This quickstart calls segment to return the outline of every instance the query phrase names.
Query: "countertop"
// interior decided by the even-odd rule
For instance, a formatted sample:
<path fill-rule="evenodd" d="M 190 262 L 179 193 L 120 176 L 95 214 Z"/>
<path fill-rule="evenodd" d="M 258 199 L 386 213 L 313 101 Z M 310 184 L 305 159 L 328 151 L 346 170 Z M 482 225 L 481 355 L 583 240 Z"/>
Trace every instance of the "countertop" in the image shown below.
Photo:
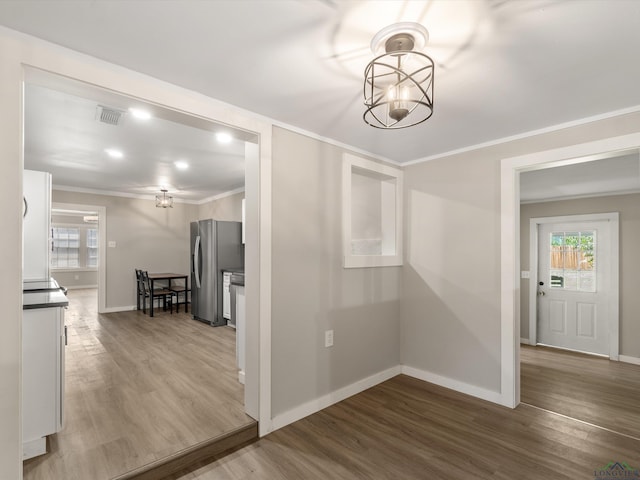
<path fill-rule="evenodd" d="M 64 307 L 68 306 L 68 300 L 66 296 L 60 289 L 53 291 L 40 290 L 23 292 L 23 309 L 53 308 L 58 307 Z"/>
<path fill-rule="evenodd" d="M 59 290 L 60 287 L 56 280 L 52 278 L 48 280 L 41 280 L 23 281 L 23 292 L 42 291 L 52 291 Z"/>

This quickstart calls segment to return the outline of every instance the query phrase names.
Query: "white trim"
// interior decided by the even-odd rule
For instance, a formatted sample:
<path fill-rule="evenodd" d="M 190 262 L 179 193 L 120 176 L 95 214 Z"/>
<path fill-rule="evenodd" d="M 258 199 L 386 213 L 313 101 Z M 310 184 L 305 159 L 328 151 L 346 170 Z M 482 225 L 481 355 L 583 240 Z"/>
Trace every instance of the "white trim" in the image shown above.
<path fill-rule="evenodd" d="M 556 197 L 552 197 L 541 199 L 525 200 L 521 200 L 520 203 L 522 205 L 561 201 L 570 200 L 577 200 L 589 198 L 594 198 L 614 196 L 637 194 L 640 193 L 640 189 L 627 189 L 629 190 L 624 190 L 612 192 L 603 192 L 590 194 Z"/>
<path fill-rule="evenodd" d="M 516 297 L 520 294 L 519 281 L 520 266 L 519 239 L 519 180 L 520 172 L 533 169 L 547 167 L 559 164 L 580 163 L 592 160 L 589 156 L 600 155 L 611 152 L 640 147 L 640 133 L 626 135 L 504 159 L 501 163 L 501 323 L 501 364 L 502 376 L 501 391 L 503 399 L 510 398 L 514 400 L 513 408 L 519 403 L 520 387 L 519 349 L 514 333 L 519 332 L 520 314 L 514 307 L 519 304 Z"/>
<path fill-rule="evenodd" d="M 332 405 L 364 391 L 396 376 L 401 373 L 401 366 L 395 366 L 358 381 L 354 383 L 296 407 L 273 418 L 273 430 L 279 429 L 317 412 Z"/>
<path fill-rule="evenodd" d="M 502 404 L 502 397 L 501 393 L 470 384 L 447 377 L 442 376 L 431 372 L 404 365 L 401 368 L 402 374 L 456 391 L 498 404 Z"/>
<path fill-rule="evenodd" d="M 236 194 L 245 192 L 245 186 L 219 194 L 209 197 L 199 201 L 195 202 L 196 204 L 201 205 L 214 201 L 227 197 L 231 196 Z"/>
<path fill-rule="evenodd" d="M 608 222 L 608 226 L 610 238 L 610 260 L 609 264 L 610 270 L 610 277 L 609 294 L 607 299 L 609 346 L 609 358 L 617 361 L 619 352 L 619 236 L 619 213 L 614 211 L 609 213 L 565 215 L 561 216 L 530 218 L 529 227 L 530 249 L 529 253 L 530 259 L 529 308 L 529 338 L 531 346 L 537 344 L 537 298 L 538 276 L 538 232 L 539 226 L 545 224 L 568 223 L 597 222 L 601 221 Z"/>
<path fill-rule="evenodd" d="M 105 308 L 104 311 L 99 312 L 101 313 L 112 313 L 123 312 L 135 310 L 138 308 L 134 305 L 132 306 L 127 306 L 113 307 Z"/>
<path fill-rule="evenodd" d="M 618 360 L 622 362 L 628 363 L 636 365 L 640 365 L 640 357 L 631 356 L 623 355 L 619 355 L 619 356 Z"/>
<path fill-rule="evenodd" d="M 52 202 L 52 209 L 74 210 L 78 211 L 93 212 L 98 214 L 99 257 L 97 270 L 98 274 L 98 313 L 107 313 L 106 306 L 106 258 L 107 242 L 106 238 L 107 222 L 107 214 L 105 206 L 64 203 L 65 202 Z"/>
<path fill-rule="evenodd" d="M 520 337 L 520 344 L 529 344 L 529 339 L 527 338 Z"/>
<path fill-rule="evenodd" d="M 402 212 L 403 190 L 403 173 L 401 169 L 389 166 L 347 153 L 343 153 L 342 166 L 342 226 L 343 254 L 343 268 L 350 268 L 400 266 L 403 264 L 402 244 L 403 246 L 402 234 L 403 216 Z M 395 179 L 395 255 L 352 255 L 352 175 L 354 166 L 361 169 Z"/>
<path fill-rule="evenodd" d="M 97 283 L 96 285 L 77 285 L 71 286 L 63 285 L 67 290 L 86 289 L 97 289 L 98 287 Z"/>
<path fill-rule="evenodd" d="M 155 195 L 136 194 L 132 193 L 94 189 L 90 188 L 69 186 L 53 184 L 52 186 L 52 190 L 91 194 L 95 195 L 110 196 L 155 201 Z M 199 200 L 194 200 L 182 199 L 174 197 L 174 203 L 197 205 L 201 205 L 213 201 L 245 191 L 245 186 L 224 192 Z"/>
<path fill-rule="evenodd" d="M 272 358 L 271 354 L 272 336 L 271 310 L 272 306 L 272 284 L 271 280 L 272 270 L 272 138 L 272 127 L 268 126 L 260 135 L 259 172 L 259 225 L 256 226 L 259 233 L 259 354 L 259 375 L 259 434 L 261 438 L 273 430 L 273 426 L 271 378 L 272 370 Z M 247 201 L 246 208 L 252 208 Z"/>
<path fill-rule="evenodd" d="M 0 27 L 0 39 L 3 45 L 11 45 L 13 56 L 9 58 L 10 68 L 22 68 L 24 78 L 28 80 L 30 74 L 52 75 L 80 81 L 92 86 L 103 88 L 164 107 L 218 123 L 222 123 L 260 136 L 259 164 L 256 168 L 260 191 L 254 205 L 247 205 L 249 209 L 255 209 L 256 214 L 247 224 L 255 233 L 257 257 L 252 261 L 256 264 L 250 275 L 247 268 L 247 282 L 252 282 L 256 287 L 252 298 L 247 298 L 247 308 L 252 310 L 255 325 L 254 332 L 260 344 L 255 370 L 259 370 L 259 378 L 247 376 L 247 384 L 253 385 L 252 392 L 260 409 L 259 422 L 261 431 L 270 424 L 271 412 L 270 384 L 271 380 L 270 305 L 271 260 L 270 201 L 260 202 L 271 197 L 271 125 L 253 116 L 247 116 L 242 110 L 191 90 L 176 86 L 156 78 L 26 35 Z M 10 36 L 18 41 L 7 41 L 3 36 Z M 257 276 L 251 281 L 251 274 Z"/>
<path fill-rule="evenodd" d="M 436 154 L 407 162 L 400 163 L 403 167 L 438 159 L 502 144 L 535 136 L 553 132 L 586 124 L 619 116 L 640 112 L 640 105 L 595 115 L 576 120 L 554 125 L 547 127 L 489 141 Z"/>
<path fill-rule="evenodd" d="M 518 340 L 520 336 L 520 315 L 518 310 L 519 300 L 515 294 L 519 292 L 520 278 L 519 238 L 520 232 L 519 183 L 518 172 L 514 170 L 509 162 L 502 160 L 501 165 L 501 276 L 501 392 L 501 403 L 512 408 L 516 407 L 520 401 L 520 390 L 519 347 Z"/>

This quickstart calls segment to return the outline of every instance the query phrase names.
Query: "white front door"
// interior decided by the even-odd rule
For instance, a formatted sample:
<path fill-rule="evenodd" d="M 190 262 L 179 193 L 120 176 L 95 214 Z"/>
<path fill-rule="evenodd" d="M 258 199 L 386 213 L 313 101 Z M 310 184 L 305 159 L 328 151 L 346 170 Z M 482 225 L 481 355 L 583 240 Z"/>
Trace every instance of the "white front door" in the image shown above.
<path fill-rule="evenodd" d="M 537 341 L 542 344 L 591 353 L 610 355 L 608 304 L 611 284 L 610 266 L 612 259 L 610 225 L 609 221 L 582 221 L 578 223 L 541 223 L 538 230 L 538 252 Z"/>

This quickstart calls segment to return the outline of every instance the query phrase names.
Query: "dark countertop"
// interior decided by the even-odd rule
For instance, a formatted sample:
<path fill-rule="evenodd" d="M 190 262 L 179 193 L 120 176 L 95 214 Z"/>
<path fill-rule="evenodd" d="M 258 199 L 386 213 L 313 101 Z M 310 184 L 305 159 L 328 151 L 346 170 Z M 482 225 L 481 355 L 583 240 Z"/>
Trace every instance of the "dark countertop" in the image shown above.
<path fill-rule="evenodd" d="M 221 270 L 223 271 L 221 272 L 227 272 L 231 273 L 244 274 L 244 269 L 242 268 L 226 268 Z"/>
<path fill-rule="evenodd" d="M 23 292 L 40 291 L 55 291 L 61 289 L 55 279 L 51 278 L 49 280 L 45 280 L 23 281 Z"/>
<path fill-rule="evenodd" d="M 64 307 L 68 306 L 68 300 L 65 294 L 59 289 L 55 291 L 31 291 L 23 292 L 23 310 L 29 309 L 48 308 Z"/>

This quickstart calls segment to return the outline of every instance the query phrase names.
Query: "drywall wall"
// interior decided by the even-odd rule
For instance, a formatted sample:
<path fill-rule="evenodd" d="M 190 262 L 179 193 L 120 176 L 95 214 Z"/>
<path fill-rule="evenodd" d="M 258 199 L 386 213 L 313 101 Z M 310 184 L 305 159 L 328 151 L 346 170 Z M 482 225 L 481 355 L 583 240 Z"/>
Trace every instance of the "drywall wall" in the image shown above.
<path fill-rule="evenodd" d="M 21 350 L 22 283 L 22 174 L 23 167 L 22 123 L 22 59 L 20 42 L 11 37 L 5 38 L 0 37 L 0 57 L 2 64 L 2 73 L 0 77 L 0 156 L 0 201 L 4 207 L 0 211 L 0 220 L 3 229 L 0 256 L 3 271 L 0 275 L 0 302 L 3 306 L 2 331 L 0 338 L 0 479 L 22 479 L 20 394 L 21 388 L 20 370 Z"/>
<path fill-rule="evenodd" d="M 342 265 L 341 202 L 342 149 L 281 128 L 273 128 L 273 183 L 272 258 L 273 264 L 272 327 L 272 409 L 275 416 L 372 375 L 399 364 L 399 306 L 401 267 L 366 268 L 344 269 Z M 334 329 L 334 347 L 324 348 L 324 331 Z"/>
<path fill-rule="evenodd" d="M 484 391 L 499 392 L 501 387 L 500 291 L 500 167 L 502 159 L 638 132 L 640 123 L 640 113 L 631 113 L 507 142 L 409 166 L 405 170 L 405 264 L 403 272 L 401 311 L 401 358 L 404 365 L 471 386 L 470 391 L 477 387 Z"/>
<path fill-rule="evenodd" d="M 619 244 L 620 266 L 619 276 L 620 322 L 620 355 L 640 357 L 640 344 L 634 340 L 640 337 L 640 321 L 638 315 L 640 311 L 640 282 L 636 270 L 640 269 L 640 251 L 637 247 L 640 236 L 640 194 L 629 194 L 527 204 L 521 205 L 520 225 L 521 229 L 520 238 L 521 270 L 530 270 L 529 243 L 530 218 L 568 215 L 615 212 L 620 212 L 620 240 Z M 529 279 L 522 279 L 520 296 L 521 338 L 529 338 Z"/>
<path fill-rule="evenodd" d="M 165 209 L 157 208 L 152 200 L 54 190 L 51 197 L 54 204 L 64 203 L 79 205 L 104 206 L 106 210 L 106 223 L 107 243 L 115 241 L 115 247 L 106 247 L 106 306 L 107 310 L 125 309 L 136 305 L 135 292 L 135 268 L 156 272 L 189 273 L 189 223 L 197 216 L 197 206 L 183 203 L 174 203 L 174 207 Z"/>
<path fill-rule="evenodd" d="M 235 194 L 226 196 L 198 206 L 198 219 L 211 219 L 227 221 L 242 221 L 242 201 L 246 195 L 243 191 Z"/>

